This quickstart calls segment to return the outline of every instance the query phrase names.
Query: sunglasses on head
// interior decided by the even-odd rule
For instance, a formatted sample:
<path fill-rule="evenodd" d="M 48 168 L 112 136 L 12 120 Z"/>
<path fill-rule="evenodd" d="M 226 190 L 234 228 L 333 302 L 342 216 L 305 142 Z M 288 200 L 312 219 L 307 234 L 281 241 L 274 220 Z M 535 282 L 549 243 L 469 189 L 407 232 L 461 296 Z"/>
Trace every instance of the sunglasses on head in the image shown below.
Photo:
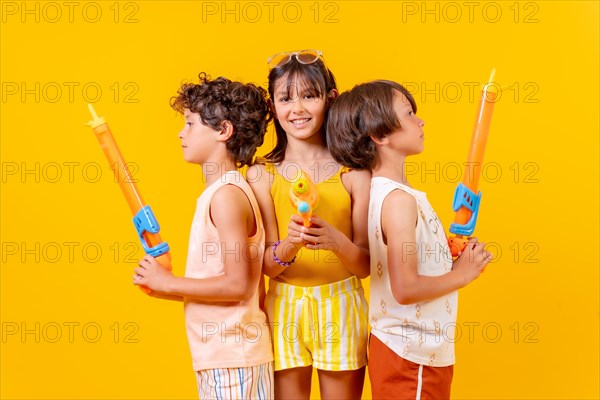
<path fill-rule="evenodd" d="M 303 64 L 311 64 L 315 62 L 319 59 L 323 57 L 322 51 L 317 50 L 300 50 L 302 51 L 288 52 L 284 52 L 276 54 L 268 58 L 267 62 L 270 68 L 271 69 L 282 66 L 286 64 L 294 57 L 295 57 L 297 61 Z"/>

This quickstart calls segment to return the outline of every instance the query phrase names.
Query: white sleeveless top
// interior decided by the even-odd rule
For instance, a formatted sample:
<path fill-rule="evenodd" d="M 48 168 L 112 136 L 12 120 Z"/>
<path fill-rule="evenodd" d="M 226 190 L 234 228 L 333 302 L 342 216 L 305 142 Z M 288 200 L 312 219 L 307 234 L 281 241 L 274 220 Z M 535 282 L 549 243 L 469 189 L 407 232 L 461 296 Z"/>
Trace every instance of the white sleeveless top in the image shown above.
<path fill-rule="evenodd" d="M 206 369 L 246 367 L 262 364 L 273 360 L 269 328 L 266 315 L 259 306 L 259 286 L 247 301 L 233 302 L 201 302 L 188 298 L 184 298 L 184 308 L 188 340 L 191 352 L 194 370 L 198 371 Z M 257 227 L 255 235 L 248 238 L 246 246 L 255 246 L 258 255 L 250 260 L 254 267 L 262 269 L 265 235 L 260 211 L 254 195 L 249 185 L 238 171 L 229 171 L 218 180 L 207 187 L 199 198 L 191 229 L 185 277 L 201 279 L 224 274 L 223 252 L 243 251 L 235 246 L 225 249 L 219 239 L 218 233 L 210 217 L 210 203 L 213 195 L 220 188 L 229 184 L 237 186 L 244 191 L 253 208 Z M 228 204 L 220 204 L 222 208 Z"/>
<path fill-rule="evenodd" d="M 416 254 L 418 259 L 418 274 L 425 276 L 439 276 L 450 272 L 452 268 L 452 258 L 444 229 L 439 219 L 428 201 L 425 193 L 384 177 L 373 177 L 371 184 L 368 231 L 371 262 L 371 270 L 369 318 L 373 334 L 399 356 L 413 362 L 427 366 L 442 367 L 454 364 L 454 348 L 458 293 L 455 291 L 435 299 L 402 306 L 395 299 L 392 292 L 388 268 L 387 245 L 383 242 L 381 222 L 382 205 L 387 195 L 395 190 L 401 190 L 413 196 L 416 200 L 418 215 L 416 226 L 416 243 L 405 245 L 408 254 Z M 387 237 L 388 242 L 394 238 Z"/>

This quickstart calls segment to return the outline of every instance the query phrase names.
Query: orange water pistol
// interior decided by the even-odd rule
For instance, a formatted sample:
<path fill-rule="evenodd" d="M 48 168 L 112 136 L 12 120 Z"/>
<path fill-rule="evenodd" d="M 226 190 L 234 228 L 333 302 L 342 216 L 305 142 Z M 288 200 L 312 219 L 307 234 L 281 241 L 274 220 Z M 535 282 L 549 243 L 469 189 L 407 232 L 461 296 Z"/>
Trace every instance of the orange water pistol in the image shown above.
<path fill-rule="evenodd" d="M 474 231 L 478 215 L 481 196 L 481 192 L 477 191 L 493 110 L 498 94 L 498 90 L 494 83 L 495 69 L 493 69 L 488 83 L 483 86 L 476 119 L 471 140 L 467 163 L 462 182 L 457 185 L 453 202 L 453 209 L 456 213 L 454 222 L 448 230 L 455 235 L 449 238 L 449 245 L 453 256 L 456 257 L 464 248 L 468 242 L 468 238 Z"/>
<path fill-rule="evenodd" d="M 160 227 L 150 207 L 145 204 L 129 171 L 126 163 L 108 126 L 103 117 L 98 117 L 92 105 L 88 104 L 92 119 L 88 124 L 93 130 L 100 144 L 118 182 L 133 215 L 133 221 L 145 253 L 155 257 L 160 265 L 169 271 L 172 270 L 168 243 L 162 241 L 159 233 Z M 140 286 L 141 290 L 148 294 L 152 291 L 148 287 Z"/>
<path fill-rule="evenodd" d="M 310 219 L 314 210 L 318 206 L 319 195 L 316 186 L 304 171 L 300 171 L 297 177 L 292 182 L 290 189 L 290 197 L 292 204 L 297 210 L 303 220 L 303 225 L 308 228 L 311 224 Z"/>

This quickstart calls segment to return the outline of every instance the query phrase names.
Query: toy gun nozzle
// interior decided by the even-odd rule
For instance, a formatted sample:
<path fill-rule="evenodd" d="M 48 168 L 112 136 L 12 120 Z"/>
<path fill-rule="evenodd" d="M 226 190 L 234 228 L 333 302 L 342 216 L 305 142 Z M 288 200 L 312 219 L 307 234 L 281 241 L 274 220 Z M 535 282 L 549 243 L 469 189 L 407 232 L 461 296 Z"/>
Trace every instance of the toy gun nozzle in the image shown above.
<path fill-rule="evenodd" d="M 86 124 L 83 125 L 87 125 L 93 128 L 97 128 L 96 127 L 105 123 L 105 121 L 103 117 L 98 117 L 98 116 L 92 104 L 88 103 L 88 108 L 93 119 Z"/>
<path fill-rule="evenodd" d="M 494 82 L 496 71 L 496 70 L 494 67 L 491 72 L 490 77 L 488 83 L 490 83 Z"/>
<path fill-rule="evenodd" d="M 494 68 L 493 68 L 490 75 L 489 82 L 484 85 L 483 90 L 487 92 L 487 91 L 495 93 L 499 92 L 498 91 L 498 86 L 495 82 L 496 69 Z M 504 88 L 500 88 L 501 91 Z"/>
<path fill-rule="evenodd" d="M 96 113 L 94 108 L 92 104 L 88 103 L 88 108 L 94 120 L 98 119 L 97 113 Z"/>

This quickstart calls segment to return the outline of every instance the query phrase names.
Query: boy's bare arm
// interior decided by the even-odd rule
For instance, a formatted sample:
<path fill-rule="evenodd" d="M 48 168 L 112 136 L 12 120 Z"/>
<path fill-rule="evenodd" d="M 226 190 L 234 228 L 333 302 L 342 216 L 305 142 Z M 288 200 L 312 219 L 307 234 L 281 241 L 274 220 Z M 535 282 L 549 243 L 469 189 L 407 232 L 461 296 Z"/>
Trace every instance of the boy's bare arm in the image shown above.
<path fill-rule="evenodd" d="M 184 298 L 183 296 L 173 295 L 167 295 L 153 291 L 149 293 L 149 296 L 160 299 L 165 300 L 178 301 L 183 302 Z"/>
<path fill-rule="evenodd" d="M 169 275 L 157 276 L 160 272 L 156 271 L 155 261 L 138 272 L 143 276 L 139 283 L 147 286 L 156 291 L 161 295 L 172 296 L 180 296 L 201 301 L 230 301 L 234 302 L 246 300 L 252 295 L 258 286 L 260 274 L 260 265 L 253 269 L 251 260 L 257 260 L 257 253 L 264 250 L 255 246 L 249 246 L 247 241 L 248 235 L 247 220 L 252 214 L 252 209 L 248 199 L 242 190 L 232 185 L 226 185 L 218 190 L 213 196 L 211 203 L 211 217 L 219 236 L 219 243 L 212 244 L 219 248 L 224 259 L 224 274 L 203 279 L 180 277 Z"/>
<path fill-rule="evenodd" d="M 391 288 L 395 299 L 401 304 L 412 304 L 418 302 L 430 300 L 444 295 L 465 286 L 477 277 L 491 258 L 490 254 L 483 249 L 484 244 L 472 241 L 463 254 L 455 261 L 453 271 L 440 276 L 426 276 L 418 274 L 418 259 L 423 253 L 419 251 L 425 243 L 416 243 L 416 223 L 418 217 L 416 203 L 414 197 L 400 190 L 395 190 L 385 198 L 382 209 L 382 226 L 384 238 L 387 238 L 388 267 L 390 276 Z"/>

